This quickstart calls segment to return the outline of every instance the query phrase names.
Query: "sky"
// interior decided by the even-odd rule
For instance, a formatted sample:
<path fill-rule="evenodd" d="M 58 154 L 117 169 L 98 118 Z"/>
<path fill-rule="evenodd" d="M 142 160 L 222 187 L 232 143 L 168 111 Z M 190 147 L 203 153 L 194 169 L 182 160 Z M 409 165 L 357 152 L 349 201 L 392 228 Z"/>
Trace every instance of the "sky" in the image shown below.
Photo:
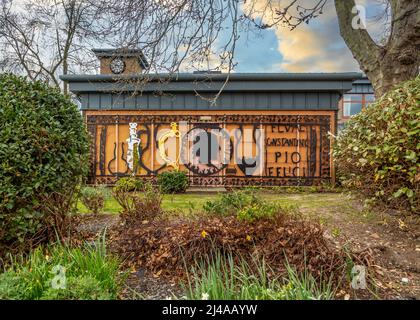
<path fill-rule="evenodd" d="M 276 26 L 272 28 L 263 30 L 252 29 L 254 32 L 240 32 L 240 38 L 236 44 L 234 60 L 236 64 L 233 72 L 256 72 L 260 73 L 279 72 L 341 72 L 360 71 L 357 61 L 353 57 L 339 33 L 338 19 L 335 11 L 334 0 L 328 0 L 322 15 L 310 21 L 308 25 L 304 23 L 291 32 L 289 28 L 282 26 Z M 366 10 L 368 31 L 376 41 L 383 35 L 385 23 L 376 19 L 379 13 L 383 11 L 383 0 L 356 0 L 357 4 L 364 6 Z M 293 0 L 254 0 L 246 2 L 242 9 L 246 11 L 246 5 L 250 3 L 256 4 L 257 12 L 262 12 L 258 8 L 265 8 L 268 1 L 276 8 L 282 8 Z M 217 61 L 214 65 L 219 65 L 220 61 L 219 56 L 224 45 L 231 35 L 231 30 L 227 29 L 220 37 L 218 42 L 221 48 L 217 49 L 211 58 Z M 181 65 L 181 72 L 191 72 L 196 66 L 190 66 L 187 59 L 185 65 Z M 309 7 L 320 0 L 298 0 L 299 4 Z M 254 18 L 263 20 L 263 22 L 270 23 L 271 17 L 262 17 L 257 14 Z M 95 47 L 109 47 L 109 45 L 99 44 Z M 205 70 L 208 66 L 198 66 L 199 69 Z M 76 73 L 82 72 L 75 67 Z M 15 0 L 19 4 L 23 0 Z M 96 58 L 92 56 L 94 62 Z"/>
<path fill-rule="evenodd" d="M 326 6 L 324 14 L 311 21 L 309 25 L 303 24 L 292 31 L 284 27 L 276 27 L 250 34 L 242 34 L 237 44 L 235 61 L 238 63 L 234 72 L 335 72 L 360 71 L 357 61 L 353 57 L 339 33 L 339 28 L 333 0 L 329 0 Z M 384 28 L 384 22 L 375 20 L 381 10 L 380 0 L 360 0 L 356 2 L 365 6 L 366 10 L 368 30 L 374 38 L 379 38 L 380 33 Z M 303 3 L 314 2 L 311 0 L 302 0 Z M 258 0 L 263 4 L 266 0 Z"/>

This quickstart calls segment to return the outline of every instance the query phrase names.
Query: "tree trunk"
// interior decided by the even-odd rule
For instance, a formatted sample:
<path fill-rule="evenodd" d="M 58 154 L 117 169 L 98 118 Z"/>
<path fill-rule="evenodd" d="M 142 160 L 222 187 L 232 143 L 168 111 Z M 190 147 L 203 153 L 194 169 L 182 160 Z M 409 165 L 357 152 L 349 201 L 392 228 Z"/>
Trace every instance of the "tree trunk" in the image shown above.
<path fill-rule="evenodd" d="M 419 47 L 420 49 L 420 11 L 417 0 L 390 0 L 392 15 L 391 35 L 386 45 L 380 46 L 375 43 L 365 29 L 353 29 L 352 22 L 355 16 L 352 12 L 353 7 L 356 5 L 354 0 L 335 0 L 335 5 L 339 22 L 341 35 L 355 58 L 358 62 L 362 71 L 366 73 L 372 84 L 377 97 L 381 96 L 398 84 L 404 81 L 415 78 L 419 74 L 420 60 Z"/>
<path fill-rule="evenodd" d="M 68 59 L 67 54 L 63 60 L 63 75 L 67 75 L 68 73 Z M 66 96 L 68 93 L 68 82 L 64 81 L 63 82 L 63 92 Z"/>

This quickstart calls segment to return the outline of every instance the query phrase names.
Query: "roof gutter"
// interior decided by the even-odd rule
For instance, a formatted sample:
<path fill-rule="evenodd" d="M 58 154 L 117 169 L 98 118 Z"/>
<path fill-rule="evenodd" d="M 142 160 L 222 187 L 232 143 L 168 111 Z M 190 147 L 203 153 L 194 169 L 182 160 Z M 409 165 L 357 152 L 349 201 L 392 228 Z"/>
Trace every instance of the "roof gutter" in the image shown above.
<path fill-rule="evenodd" d="M 128 75 L 122 75 L 118 76 L 114 75 L 64 75 L 60 76 L 61 80 L 69 82 L 98 82 L 145 81 L 164 81 L 179 82 L 202 81 L 280 81 L 286 81 L 290 80 L 297 81 L 353 81 L 363 79 L 363 74 L 352 72 L 350 73 L 242 73 L 220 74 L 193 74 L 189 73 L 171 74 L 150 74 Z"/>
<path fill-rule="evenodd" d="M 353 81 L 363 78 L 361 73 L 337 73 L 329 74 L 321 73 L 317 74 L 313 73 L 301 74 L 264 73 L 256 74 L 238 73 L 229 75 L 223 74 L 179 74 L 175 75 L 165 74 L 159 74 L 147 75 L 149 74 L 119 76 L 111 75 L 68 75 L 59 77 L 64 81 L 68 82 L 71 91 L 75 94 L 97 92 L 106 92 L 110 93 L 123 92 L 200 92 L 204 93 L 209 92 L 218 92 L 222 90 L 225 92 L 334 92 L 342 94 L 352 89 Z"/>

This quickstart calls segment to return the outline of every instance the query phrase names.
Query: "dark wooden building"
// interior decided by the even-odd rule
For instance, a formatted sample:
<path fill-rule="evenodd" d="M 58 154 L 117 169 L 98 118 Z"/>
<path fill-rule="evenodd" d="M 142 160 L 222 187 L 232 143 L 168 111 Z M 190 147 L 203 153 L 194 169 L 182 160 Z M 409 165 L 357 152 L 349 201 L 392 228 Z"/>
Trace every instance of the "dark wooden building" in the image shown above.
<path fill-rule="evenodd" d="M 92 137 L 90 182 L 101 184 L 113 184 L 120 176 L 133 175 L 150 179 L 167 170 L 179 170 L 187 172 L 192 186 L 233 186 L 256 185 L 260 186 L 313 185 L 334 180 L 334 167 L 331 155 L 332 139 L 331 133 L 336 133 L 339 104 L 344 94 L 352 90 L 354 81 L 363 78 L 360 73 L 291 74 L 269 73 L 256 74 L 234 73 L 229 75 L 213 73 L 183 74 L 149 74 L 141 72 L 149 66 L 141 51 L 94 50 L 101 61 L 101 75 L 68 75 L 61 78 L 69 83 L 70 89 L 79 99 L 88 129 Z M 218 94 L 217 100 L 212 100 Z"/>

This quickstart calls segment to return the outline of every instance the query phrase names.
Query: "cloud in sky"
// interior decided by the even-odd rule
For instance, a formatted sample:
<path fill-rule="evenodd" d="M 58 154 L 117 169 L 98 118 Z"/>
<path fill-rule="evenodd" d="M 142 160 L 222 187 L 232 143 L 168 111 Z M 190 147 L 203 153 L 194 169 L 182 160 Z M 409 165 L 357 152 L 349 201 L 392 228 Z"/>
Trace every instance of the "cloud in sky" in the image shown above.
<path fill-rule="evenodd" d="M 302 25 L 298 28 L 292 31 L 285 30 L 284 28 L 275 30 L 279 40 L 279 45 L 278 49 L 283 56 L 283 60 L 280 64 L 280 69 L 290 72 L 311 72 L 322 71 L 326 72 L 341 71 L 349 71 L 358 70 L 359 68 L 351 53 L 339 35 L 338 22 L 333 18 L 329 18 L 320 17 L 319 21 L 315 22 L 311 25 Z"/>
<path fill-rule="evenodd" d="M 283 26 L 276 26 L 272 29 L 278 40 L 277 50 L 281 54 L 282 59 L 273 65 L 274 69 L 285 72 L 328 72 L 351 71 L 359 70 L 357 63 L 353 58 L 351 53 L 340 36 L 339 32 L 338 23 L 333 2 L 329 1 L 322 15 L 311 21 L 309 25 L 303 24 L 292 31 Z M 266 7 L 269 0 L 258 0 L 257 7 L 262 9 Z M 310 0 L 303 3 L 310 8 L 311 3 L 316 1 Z M 264 22 L 271 23 L 270 18 L 265 17 Z M 277 1 L 277 6 L 280 7 L 280 2 Z"/>
<path fill-rule="evenodd" d="M 276 42 L 277 60 L 273 62 L 274 55 L 272 51 L 273 43 L 271 42 L 269 48 L 263 40 L 259 45 L 256 39 L 257 44 L 252 50 L 256 51 L 260 61 L 270 61 L 272 64 L 269 71 L 284 72 L 329 72 L 358 71 L 360 70 L 357 62 L 353 57 L 351 52 L 347 47 L 340 35 L 338 21 L 333 1 L 328 1 L 322 15 L 310 21 L 309 25 L 303 24 L 291 32 L 287 27 L 281 26 L 276 26 L 271 29 L 262 32 L 263 37 L 276 37 Z M 257 12 L 262 12 L 266 8 L 268 4 L 275 8 L 286 5 L 284 1 L 262 0 L 255 0 L 253 9 Z M 356 3 L 366 5 L 368 9 L 368 13 L 372 13 L 372 9 L 367 2 L 375 0 L 358 0 Z M 301 0 L 300 4 L 310 7 L 318 0 Z M 262 20 L 268 23 L 272 22 L 272 16 L 266 15 Z M 258 18 L 258 13 L 253 16 Z M 248 8 L 244 7 L 245 13 Z M 241 52 L 238 57 L 242 57 Z"/>

